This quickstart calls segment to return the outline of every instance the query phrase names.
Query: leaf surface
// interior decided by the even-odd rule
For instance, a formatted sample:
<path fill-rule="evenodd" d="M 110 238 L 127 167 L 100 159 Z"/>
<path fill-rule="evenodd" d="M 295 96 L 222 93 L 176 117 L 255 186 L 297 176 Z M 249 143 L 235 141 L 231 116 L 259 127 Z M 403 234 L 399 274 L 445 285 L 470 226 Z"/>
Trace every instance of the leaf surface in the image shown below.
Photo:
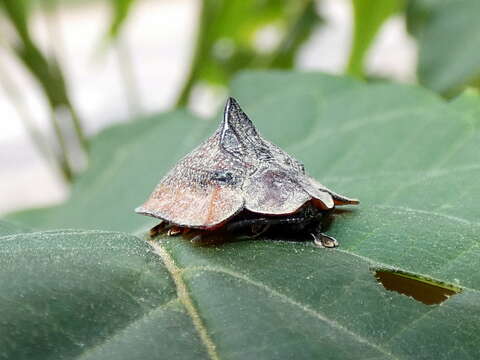
<path fill-rule="evenodd" d="M 409 29 L 419 42 L 419 52 L 418 75 L 420 82 L 429 88 L 449 96 L 457 94 L 468 85 L 479 87 L 480 73 L 480 23 L 477 18 L 480 11 L 480 2 L 476 0 L 417 0 L 411 1 L 407 12 Z"/>
<path fill-rule="evenodd" d="M 213 247 L 197 247 L 180 238 L 161 238 L 153 244 L 153 252 L 144 253 L 153 263 L 150 289 L 165 289 L 153 303 L 177 302 L 184 317 L 175 324 L 187 333 L 190 344 L 186 347 L 176 346 L 186 339 L 148 315 L 139 315 L 143 322 L 158 324 L 155 344 L 159 347 L 168 342 L 177 356 L 196 354 L 222 359 L 269 358 L 315 358 L 321 356 L 336 359 L 476 358 L 480 356 L 478 325 L 480 320 L 479 229 L 480 166 L 478 157 L 480 100 L 478 94 L 469 92 L 449 103 L 418 87 L 383 84 L 367 85 L 350 79 L 307 73 L 244 73 L 233 82 L 232 91 L 265 137 L 279 144 L 303 162 L 310 173 L 329 188 L 361 200 L 361 206 L 337 213 L 328 232 L 341 242 L 339 250 L 316 249 L 308 238 L 298 242 L 258 240 L 233 242 Z M 202 122 L 184 113 L 174 113 L 105 131 L 93 144 L 94 159 L 91 169 L 79 180 L 69 202 L 56 208 L 20 214 L 11 218 L 44 229 L 62 226 L 144 233 L 156 220 L 134 215 L 131 210 L 145 199 L 163 173 L 211 132 L 217 122 Z M 374 279 L 374 269 L 395 269 L 420 277 L 456 285 L 463 290 L 439 305 L 425 305 L 406 296 L 385 289 Z M 124 256 L 129 246 L 148 247 L 137 238 L 124 234 L 101 232 L 103 240 L 73 239 L 74 244 L 85 242 L 85 250 L 95 265 L 107 270 L 113 260 L 122 270 L 123 262 L 132 271 L 143 267 L 144 258 Z M 95 358 L 130 358 L 136 353 L 153 358 L 160 356 L 149 337 L 135 327 L 138 322 L 126 319 L 125 332 L 111 326 L 114 341 L 92 350 Z M 111 245 L 118 241 L 125 246 L 110 256 L 105 252 L 106 264 L 94 254 L 103 254 L 94 248 L 103 241 Z M 117 282 L 123 271 L 95 272 L 94 281 Z M 50 232 L 22 235 L 41 243 Z M 57 242 L 48 239 L 50 250 L 37 258 L 40 263 L 50 251 L 57 252 Z M 90 334 L 90 344 L 98 342 L 98 334 Z M 24 331 L 34 331 L 29 322 Z"/>
<path fill-rule="evenodd" d="M 184 347 L 190 350 L 182 357 L 195 359 L 205 357 L 205 351 L 199 341 L 191 321 L 179 303 L 174 285 L 166 268 L 145 242 L 131 235 L 104 231 L 60 230 L 35 233 L 0 236 L 1 251 L 0 256 L 0 359 L 65 359 L 132 358 L 136 357 L 147 358 L 153 353 L 172 358 Z M 158 333 L 162 333 L 162 340 L 158 341 Z"/>

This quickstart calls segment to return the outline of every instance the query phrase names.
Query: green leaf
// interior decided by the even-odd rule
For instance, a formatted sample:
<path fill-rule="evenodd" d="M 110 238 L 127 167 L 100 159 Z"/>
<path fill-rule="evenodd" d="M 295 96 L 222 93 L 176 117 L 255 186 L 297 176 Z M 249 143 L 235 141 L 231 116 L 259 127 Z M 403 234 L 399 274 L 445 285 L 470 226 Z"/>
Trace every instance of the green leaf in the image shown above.
<path fill-rule="evenodd" d="M 29 17 L 30 11 L 30 0 L 19 0 L 15 1 L 9 0 L 1 0 L 0 3 L 2 7 L 5 12 L 6 17 L 11 21 L 15 28 L 18 34 L 21 39 L 27 42 L 29 41 L 30 37 L 27 21 Z"/>
<path fill-rule="evenodd" d="M 478 87 L 480 76 L 480 24 L 477 17 L 480 12 L 480 2 L 476 0 L 416 0 L 410 1 L 408 15 L 409 31 L 418 39 L 419 47 L 419 53 L 418 76 L 421 83 L 429 88 L 448 96 L 457 94 L 468 85 L 474 85 Z"/>
<path fill-rule="evenodd" d="M 310 240 L 296 242 L 257 240 L 232 242 L 212 247 L 196 247 L 181 238 L 162 238 L 152 244 L 156 258 L 151 253 L 143 252 L 156 265 L 149 270 L 155 280 L 170 294 L 176 288 L 178 311 L 186 315 L 174 331 L 159 321 L 154 342 L 147 332 L 137 332 L 137 324 L 150 321 L 150 312 L 139 320 L 118 316 L 126 330 L 108 327 L 110 341 L 105 342 L 101 331 L 88 330 L 87 355 L 97 359 L 112 358 L 159 357 L 156 347 L 169 343 L 177 358 L 198 353 L 197 357 L 236 359 L 253 358 L 297 358 L 368 359 L 476 358 L 480 357 L 478 325 L 480 318 L 480 277 L 476 268 L 480 257 L 479 202 L 480 198 L 479 129 L 480 97 L 472 90 L 450 103 L 418 87 L 384 84 L 365 84 L 349 79 L 309 73 L 249 72 L 235 79 L 231 90 L 263 134 L 303 161 L 308 171 L 331 189 L 361 199 L 360 207 L 337 213 L 328 232 L 340 241 L 340 249 L 328 250 L 315 248 Z M 104 228 L 139 233 L 155 224 L 155 220 L 133 214 L 133 208 L 143 201 L 159 179 L 174 162 L 212 132 L 217 122 L 203 122 L 181 111 L 106 130 L 93 142 L 93 167 L 78 181 L 69 203 L 48 210 L 19 214 L 11 218 L 41 228 L 63 227 Z M 143 262 L 136 256 L 131 257 L 127 245 L 142 247 L 140 240 L 124 234 L 95 231 L 78 240 L 76 233 L 62 235 L 63 240 L 89 251 L 86 259 L 79 253 L 63 262 L 64 279 L 92 267 L 93 292 L 75 291 L 76 297 L 61 300 L 70 309 L 78 308 L 88 294 L 108 295 L 94 287 L 97 281 L 106 284 L 114 276 L 122 277 L 123 270 L 111 269 L 111 261 L 134 272 Z M 425 305 L 406 296 L 387 290 L 375 280 L 374 269 L 397 269 L 413 276 L 449 283 L 462 291 L 439 305 Z M 68 245 L 49 239 L 50 233 L 22 234 L 46 252 L 35 251 L 36 262 L 22 253 L 19 268 L 11 261 L 0 270 L 0 279 L 7 274 L 20 274 L 27 265 L 31 275 L 36 267 L 51 266 L 49 260 Z M 43 297 L 48 297 L 56 283 L 43 276 Z M 35 331 L 36 321 L 22 323 L 23 339 Z M 183 330 L 191 341 L 191 348 L 178 345 L 185 337 L 175 336 Z M 63 331 L 57 327 L 44 330 L 50 338 L 57 338 Z M 102 248 L 111 249 L 118 241 L 123 248 L 111 254 Z M 71 311 L 48 314 L 53 317 L 74 316 Z M 101 299 L 99 303 L 114 301 L 121 308 L 116 292 L 111 300 Z M 7 247 L 2 256 L 11 260 L 13 250 Z M 103 238 L 88 240 L 92 234 L 102 234 Z M 73 350 L 65 348 L 63 356 L 68 358 Z M 12 283 L 15 275 L 9 275 L 6 285 Z M 23 239 L 17 246 L 28 248 Z M 42 315 L 46 309 L 33 307 Z M 0 297 L 0 310 L 6 305 Z"/>
<path fill-rule="evenodd" d="M 28 232 L 29 230 L 24 226 L 13 223 L 6 221 L 0 219 L 0 236 L 12 235 L 13 234 Z"/>
<path fill-rule="evenodd" d="M 354 20 L 353 39 L 349 61 L 347 68 L 347 72 L 351 75 L 363 77 L 364 73 L 364 63 L 366 54 L 382 25 L 388 18 L 400 9 L 403 4 L 403 0 L 384 0 L 380 1 L 370 0 L 352 0 L 354 13 Z"/>
<path fill-rule="evenodd" d="M 218 248 L 198 248 L 178 239 L 170 239 L 155 245 L 156 257 L 140 239 L 125 234 L 94 231 L 56 231 L 3 237 L 0 241 L 2 245 L 0 281 L 3 296 L 0 300 L 2 323 L 0 341 L 3 357 L 19 359 L 71 358 L 92 359 L 174 358 L 213 358 L 243 359 L 257 356 L 261 358 L 312 358 L 327 354 L 333 359 L 408 358 L 424 358 L 431 356 L 449 358 L 461 348 L 466 355 L 478 355 L 476 325 L 480 319 L 477 291 L 467 291 L 454 297 L 441 306 L 427 306 L 401 295 L 387 291 L 377 283 L 371 273 L 370 262 L 341 251 L 326 251 L 315 248 L 311 244 L 263 241 L 230 243 Z M 454 335 L 461 325 L 462 336 Z M 179 290 L 179 298 L 175 293 L 175 285 Z M 431 330 L 442 329 L 440 333 Z"/>
<path fill-rule="evenodd" d="M 185 348 L 190 349 L 182 358 L 203 358 L 205 353 L 195 332 L 191 321 L 179 303 L 173 283 L 160 259 L 151 252 L 149 247 L 144 241 L 126 234 L 98 231 L 65 230 L 39 233 L 21 234 L 0 237 L 1 252 L 0 261 L 0 357 L 6 359 L 107 359 L 151 358 L 152 354 L 173 358 Z"/>

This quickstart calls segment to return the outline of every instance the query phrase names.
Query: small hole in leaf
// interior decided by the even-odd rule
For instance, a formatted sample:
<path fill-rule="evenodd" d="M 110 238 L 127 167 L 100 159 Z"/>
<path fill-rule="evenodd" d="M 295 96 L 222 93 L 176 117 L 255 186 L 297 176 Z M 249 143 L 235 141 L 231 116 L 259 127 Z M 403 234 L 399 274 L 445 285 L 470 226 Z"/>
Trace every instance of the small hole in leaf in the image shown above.
<path fill-rule="evenodd" d="M 452 285 L 439 283 L 431 279 L 420 278 L 410 274 L 385 270 L 376 270 L 375 275 L 376 279 L 383 285 L 385 289 L 398 292 L 411 297 L 418 301 L 428 305 L 440 304 L 451 296 L 459 293 L 461 289 Z"/>

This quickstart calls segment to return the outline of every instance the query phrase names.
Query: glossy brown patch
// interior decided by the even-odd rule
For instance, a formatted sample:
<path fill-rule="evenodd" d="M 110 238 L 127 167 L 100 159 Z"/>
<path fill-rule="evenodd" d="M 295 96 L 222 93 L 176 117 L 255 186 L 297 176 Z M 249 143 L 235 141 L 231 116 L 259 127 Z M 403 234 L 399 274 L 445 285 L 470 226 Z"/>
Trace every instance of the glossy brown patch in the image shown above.
<path fill-rule="evenodd" d="M 208 228 L 219 224 L 237 213 L 243 206 L 243 199 L 236 191 L 227 187 L 210 186 L 206 187 L 192 186 L 187 187 L 162 185 L 155 191 L 155 194 L 137 211 L 145 214 L 164 219 L 179 225 L 184 226 L 202 228 Z"/>

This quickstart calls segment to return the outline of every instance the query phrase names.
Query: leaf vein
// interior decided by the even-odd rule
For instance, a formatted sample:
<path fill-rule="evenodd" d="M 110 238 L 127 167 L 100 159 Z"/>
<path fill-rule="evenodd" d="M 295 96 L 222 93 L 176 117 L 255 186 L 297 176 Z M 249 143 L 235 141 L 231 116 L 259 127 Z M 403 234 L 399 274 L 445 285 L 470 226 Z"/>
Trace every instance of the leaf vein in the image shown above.
<path fill-rule="evenodd" d="M 179 298 L 174 298 L 162 304 L 157 306 L 150 311 L 144 314 L 140 317 L 131 322 L 126 326 L 120 330 L 115 332 L 112 336 L 106 338 L 101 342 L 92 347 L 89 348 L 77 356 L 77 359 L 80 359 L 85 356 L 89 354 L 93 353 L 98 349 L 104 346 L 119 337 L 129 329 L 133 327 L 140 322 L 158 312 L 165 311 L 167 308 L 176 303 L 179 302 Z"/>
<path fill-rule="evenodd" d="M 331 326 L 348 334 L 360 342 L 369 345 L 385 355 L 386 355 L 393 359 L 397 359 L 397 357 L 378 345 L 371 342 L 367 339 L 359 335 L 345 327 L 336 321 L 329 318 L 323 314 L 313 309 L 308 306 L 297 301 L 286 295 L 281 293 L 262 283 L 251 279 L 243 274 L 227 269 L 219 267 L 198 266 L 196 267 L 190 267 L 184 268 L 184 271 L 197 271 L 216 272 L 225 274 L 246 282 L 261 289 L 262 289 L 271 295 L 278 298 L 282 301 L 298 308 L 313 317 L 330 325 Z"/>
<path fill-rule="evenodd" d="M 173 259 L 166 249 L 156 242 L 150 241 L 150 245 L 153 247 L 154 253 L 158 255 L 162 259 L 174 282 L 177 290 L 177 296 L 182 303 L 191 319 L 197 331 L 204 346 L 205 346 L 209 356 L 213 360 L 219 360 L 220 358 L 216 350 L 216 346 L 210 337 L 203 321 L 190 296 L 189 292 L 182 276 L 182 272 L 184 269 L 179 268 L 175 263 Z"/>

